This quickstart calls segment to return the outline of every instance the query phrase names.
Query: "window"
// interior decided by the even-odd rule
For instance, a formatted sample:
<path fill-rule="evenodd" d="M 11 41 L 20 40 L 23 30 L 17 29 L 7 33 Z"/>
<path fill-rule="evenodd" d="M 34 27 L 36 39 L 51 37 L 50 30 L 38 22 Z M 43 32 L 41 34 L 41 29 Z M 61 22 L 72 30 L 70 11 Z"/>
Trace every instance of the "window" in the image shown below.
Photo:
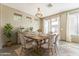
<path fill-rule="evenodd" d="M 15 13 L 13 15 L 13 20 L 11 21 L 14 27 L 21 27 L 23 23 L 22 22 L 22 15 Z"/>
<path fill-rule="evenodd" d="M 46 33 L 48 33 L 50 28 L 49 29 L 50 24 L 50 20 L 44 20 L 44 33 L 48 34 Z"/>
<path fill-rule="evenodd" d="M 47 19 L 47 21 L 45 18 L 44 23 L 44 33 L 47 33 L 51 31 L 51 32 L 55 33 L 59 33 L 59 25 L 60 27 L 59 20 L 59 16 L 57 17 L 55 17 L 51 19 Z"/>
<path fill-rule="evenodd" d="M 74 14 L 69 14 L 68 19 L 69 17 L 69 29 L 70 35 L 79 35 L 79 13 L 72 13 Z"/>
<path fill-rule="evenodd" d="M 79 15 L 78 13 L 78 18 L 77 23 L 78 21 L 77 25 L 78 23 L 77 28 L 78 26 L 77 32 L 78 30 L 78 36 L 79 34 Z"/>
<path fill-rule="evenodd" d="M 51 31 L 54 33 L 59 33 L 59 17 L 54 17 L 56 18 L 52 18 L 51 23 Z"/>
<path fill-rule="evenodd" d="M 14 20 L 21 20 L 22 19 L 22 15 L 15 13 L 14 14 Z"/>

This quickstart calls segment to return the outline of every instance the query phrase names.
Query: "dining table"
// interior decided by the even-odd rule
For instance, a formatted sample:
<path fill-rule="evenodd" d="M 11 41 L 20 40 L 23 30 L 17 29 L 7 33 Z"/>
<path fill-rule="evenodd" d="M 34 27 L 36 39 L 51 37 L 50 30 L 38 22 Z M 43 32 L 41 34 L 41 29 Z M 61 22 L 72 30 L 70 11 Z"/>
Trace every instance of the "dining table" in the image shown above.
<path fill-rule="evenodd" d="M 42 47 L 40 46 L 45 43 L 45 42 L 48 38 L 48 35 L 44 34 L 31 33 L 25 33 L 24 36 L 35 41 L 37 43 L 37 47 L 38 49 Z M 42 43 L 42 41 L 43 41 L 43 42 Z"/>

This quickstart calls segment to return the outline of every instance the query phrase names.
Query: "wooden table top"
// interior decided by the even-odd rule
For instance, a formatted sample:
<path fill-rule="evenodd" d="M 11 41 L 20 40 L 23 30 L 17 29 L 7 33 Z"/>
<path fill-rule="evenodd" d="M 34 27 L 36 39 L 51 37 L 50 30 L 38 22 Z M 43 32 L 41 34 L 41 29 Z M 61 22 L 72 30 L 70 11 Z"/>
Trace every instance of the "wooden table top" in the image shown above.
<path fill-rule="evenodd" d="M 42 40 L 47 39 L 47 36 L 35 35 L 37 36 L 33 36 L 32 38 L 39 41 Z"/>
<path fill-rule="evenodd" d="M 47 39 L 49 37 L 46 35 L 35 35 L 37 34 L 33 35 L 27 35 L 29 34 L 26 35 L 25 33 L 25 37 L 27 37 L 31 39 L 37 40 L 38 41 Z"/>

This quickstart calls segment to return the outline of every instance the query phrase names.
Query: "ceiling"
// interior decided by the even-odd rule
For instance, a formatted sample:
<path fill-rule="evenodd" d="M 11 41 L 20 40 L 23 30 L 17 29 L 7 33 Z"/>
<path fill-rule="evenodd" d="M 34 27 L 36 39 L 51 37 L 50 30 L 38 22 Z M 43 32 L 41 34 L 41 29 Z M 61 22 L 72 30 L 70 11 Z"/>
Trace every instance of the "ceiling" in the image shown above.
<path fill-rule="evenodd" d="M 77 8 L 79 8 L 79 4 L 77 3 L 51 3 L 53 6 L 52 7 L 48 7 L 48 5 L 49 3 L 5 3 L 3 4 L 8 6 L 19 10 L 30 14 L 33 15 L 35 15 L 36 11 L 37 13 L 37 8 L 41 8 L 41 10 L 45 17 L 46 16 L 53 15 L 54 14 L 65 11 Z"/>

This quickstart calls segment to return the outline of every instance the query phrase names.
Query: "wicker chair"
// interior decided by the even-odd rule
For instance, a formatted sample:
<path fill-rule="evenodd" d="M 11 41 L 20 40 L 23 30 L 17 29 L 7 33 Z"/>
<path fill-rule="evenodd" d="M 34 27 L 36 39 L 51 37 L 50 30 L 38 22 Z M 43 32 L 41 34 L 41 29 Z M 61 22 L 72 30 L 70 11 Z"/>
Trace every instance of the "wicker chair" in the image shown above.
<path fill-rule="evenodd" d="M 56 35 L 49 35 L 48 46 L 49 51 L 49 55 L 54 55 L 53 54 L 53 49 L 54 47 L 53 46 L 54 40 L 54 36 Z M 52 53 L 52 54 L 51 54 L 51 53 Z"/>
<path fill-rule="evenodd" d="M 50 33 L 48 43 L 49 55 L 51 54 L 50 51 L 51 53 L 52 51 L 52 55 L 56 54 L 57 56 L 58 46 L 59 40 L 59 36 L 60 35 L 56 34 L 51 35 Z"/>
<path fill-rule="evenodd" d="M 53 54 L 57 54 L 56 55 L 58 54 L 58 50 L 59 40 L 59 35 L 57 33 L 54 37 L 54 41 L 52 47 L 53 45 L 54 50 Z"/>
<path fill-rule="evenodd" d="M 29 53 L 31 53 L 29 52 L 34 49 L 31 48 L 33 48 L 35 47 L 35 43 L 33 41 L 29 42 L 27 42 L 28 38 L 27 37 L 23 37 L 25 36 L 21 33 L 17 34 L 19 35 L 19 37 L 21 44 L 21 49 L 22 47 L 20 55 L 22 55 L 23 50 L 26 50 L 28 54 Z"/>

